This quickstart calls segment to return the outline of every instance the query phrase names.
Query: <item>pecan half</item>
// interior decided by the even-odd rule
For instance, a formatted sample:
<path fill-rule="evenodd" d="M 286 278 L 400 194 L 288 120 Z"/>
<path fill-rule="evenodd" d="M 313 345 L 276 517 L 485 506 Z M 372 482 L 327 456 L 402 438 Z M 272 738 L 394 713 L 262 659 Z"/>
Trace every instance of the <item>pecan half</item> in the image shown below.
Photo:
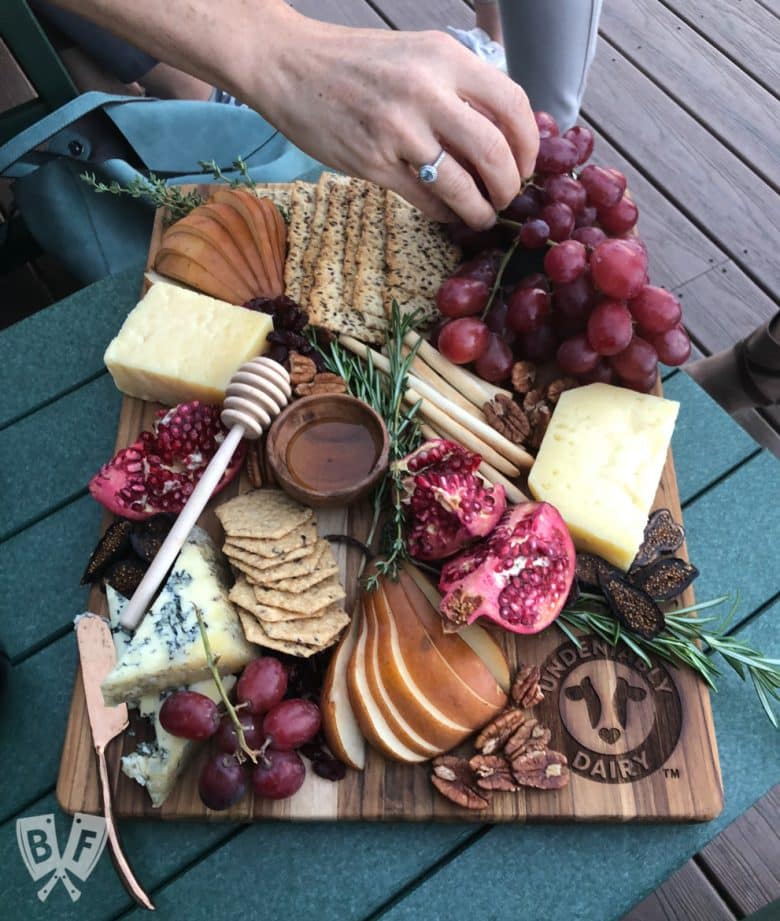
<path fill-rule="evenodd" d="M 290 369 L 290 383 L 293 388 L 301 384 L 311 382 L 317 373 L 317 367 L 314 361 L 310 357 L 302 355 L 295 351 L 290 351 L 288 358 Z"/>
<path fill-rule="evenodd" d="M 546 395 L 547 401 L 554 406 L 562 393 L 578 386 L 577 379 L 570 377 L 556 378 L 547 386 Z"/>
<path fill-rule="evenodd" d="M 436 758 L 432 763 L 433 771 L 431 778 L 431 782 L 441 794 L 454 803 L 467 809 L 486 809 L 489 804 L 489 797 L 477 788 L 477 778 L 467 759 L 449 755 L 444 755 Z"/>
<path fill-rule="evenodd" d="M 529 448 L 536 450 L 540 447 L 550 421 L 552 413 L 548 405 L 540 405 L 534 413 L 533 428 L 527 443 Z"/>
<path fill-rule="evenodd" d="M 504 748 L 504 753 L 511 759 L 526 750 L 527 745 L 531 739 L 533 734 L 539 726 L 538 720 L 532 717 L 528 717 L 509 738 L 506 742 Z"/>
<path fill-rule="evenodd" d="M 524 709 L 529 709 L 542 701 L 544 696 L 539 683 L 541 675 L 539 666 L 522 666 L 517 672 L 510 691 L 511 700 L 517 706 Z"/>
<path fill-rule="evenodd" d="M 531 427 L 524 411 L 515 401 L 503 394 L 499 394 L 491 401 L 484 404 L 483 409 L 487 422 L 498 432 L 515 444 L 523 444 L 531 432 Z"/>
<path fill-rule="evenodd" d="M 517 362 L 512 366 L 511 375 L 511 380 L 513 388 L 518 394 L 524 394 L 530 391 L 533 387 L 536 377 L 536 367 L 534 363 L 526 360 Z"/>
<path fill-rule="evenodd" d="M 567 759 L 562 753 L 550 750 L 543 750 L 530 752 L 512 761 L 512 774 L 519 785 L 543 789 L 560 789 L 568 784 L 570 777 Z"/>
<path fill-rule="evenodd" d="M 544 390 L 540 388 L 536 388 L 526 393 L 523 399 L 522 407 L 528 417 L 530 424 L 534 424 L 536 414 L 540 407 L 546 407 L 546 400 Z"/>
<path fill-rule="evenodd" d="M 486 726 L 482 730 L 476 738 L 475 747 L 484 755 L 490 755 L 501 749 L 510 737 L 527 719 L 527 714 L 520 709 L 509 709 L 504 711 Z"/>
<path fill-rule="evenodd" d="M 253 488 L 258 489 L 262 487 L 263 481 L 258 452 L 258 443 L 250 443 L 246 458 L 246 466 L 247 476 Z"/>
<path fill-rule="evenodd" d="M 314 376 L 313 380 L 299 384 L 294 389 L 295 394 L 300 397 L 305 396 L 329 393 L 334 394 L 346 393 L 347 389 L 346 382 L 340 376 L 330 372 L 319 372 Z"/>
<path fill-rule="evenodd" d="M 513 792 L 519 787 L 513 777 L 510 763 L 501 755 L 485 755 L 477 754 L 470 759 L 469 765 L 477 777 L 477 784 L 480 789 Z"/>

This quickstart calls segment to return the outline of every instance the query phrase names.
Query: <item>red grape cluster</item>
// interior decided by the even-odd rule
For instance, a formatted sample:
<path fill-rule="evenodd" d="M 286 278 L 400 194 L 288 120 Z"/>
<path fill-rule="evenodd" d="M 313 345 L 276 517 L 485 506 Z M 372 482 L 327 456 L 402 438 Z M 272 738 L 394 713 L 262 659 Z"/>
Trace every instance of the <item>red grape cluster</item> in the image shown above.
<path fill-rule="evenodd" d="M 161 726 L 172 735 L 197 740 L 213 738 L 216 749 L 202 767 L 198 788 L 202 802 L 212 810 L 225 810 L 243 798 L 251 786 L 256 796 L 269 799 L 282 799 L 293 795 L 303 785 L 306 768 L 297 750 L 307 745 L 319 732 L 321 721 L 320 709 L 312 701 L 300 698 L 284 699 L 288 689 L 288 670 L 277 658 L 261 657 L 246 666 L 236 686 L 237 702 L 242 705 L 239 717 L 247 746 L 262 753 L 256 765 L 249 761 L 240 762 L 237 756 L 239 745 L 235 725 L 228 715 L 221 716 L 217 704 L 207 696 L 193 691 L 174 692 L 165 701 L 159 713 Z"/>
<path fill-rule="evenodd" d="M 479 235 L 456 226 L 452 238 L 479 254 L 459 267 L 437 292 L 437 306 L 445 319 L 434 332 L 435 343 L 443 355 L 458 365 L 472 363 L 477 375 L 497 384 L 509 378 L 514 360 L 546 361 L 555 359 L 561 371 L 585 383 L 598 381 L 619 384 L 647 393 L 655 384 L 659 360 L 668 365 L 682 365 L 690 355 L 691 343 L 682 324 L 680 303 L 669 291 L 649 284 L 646 246 L 634 232 L 639 210 L 626 192 L 626 177 L 618 171 L 586 163 L 593 151 L 594 136 L 586 126 L 575 126 L 562 134 L 548 112 L 535 113 L 541 137 L 534 178 L 500 216 L 498 228 Z M 508 285 L 503 273 L 517 249 L 538 258 L 538 271 L 527 272 Z M 514 237 L 506 254 L 500 247 L 507 242 L 501 233 L 509 226 Z"/>

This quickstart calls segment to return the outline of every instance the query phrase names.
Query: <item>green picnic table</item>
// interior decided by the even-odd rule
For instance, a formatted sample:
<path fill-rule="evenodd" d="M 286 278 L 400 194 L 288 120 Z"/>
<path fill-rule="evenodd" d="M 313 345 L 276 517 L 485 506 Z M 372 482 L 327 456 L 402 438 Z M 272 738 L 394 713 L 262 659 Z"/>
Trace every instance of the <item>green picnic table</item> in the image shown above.
<path fill-rule="evenodd" d="M 235 916 L 306 919 L 447 919 L 559 918 L 604 920 L 621 917 L 780 779 L 778 735 L 766 719 L 751 689 L 726 670 L 713 703 L 725 792 L 723 815 L 707 824 L 489 826 L 484 824 L 259 823 L 249 826 L 121 821 L 125 850 L 163 917 L 194 919 Z M 86 491 L 87 480 L 112 451 L 121 397 L 102 365 L 103 349 L 136 301 L 141 283 L 141 267 L 92 286 L 0 333 L 0 640 L 13 664 L 0 703 L 0 910 L 3 918 L 110 919 L 137 911 L 104 853 L 86 882 L 74 877 L 72 895 L 57 883 L 44 902 L 36 895 L 46 880 L 32 880 L 17 843 L 17 820 L 53 814 L 61 853 L 73 821 L 57 805 L 54 790 L 77 660 L 72 620 L 85 607 L 87 592 L 77 582 L 98 533 L 102 512 Z M 732 630 L 773 657 L 780 657 L 780 463 L 756 445 L 684 372 L 674 372 L 665 379 L 666 394 L 682 403 L 673 445 L 691 555 L 701 571 L 696 593 L 700 600 L 738 591 L 741 599 Z"/>

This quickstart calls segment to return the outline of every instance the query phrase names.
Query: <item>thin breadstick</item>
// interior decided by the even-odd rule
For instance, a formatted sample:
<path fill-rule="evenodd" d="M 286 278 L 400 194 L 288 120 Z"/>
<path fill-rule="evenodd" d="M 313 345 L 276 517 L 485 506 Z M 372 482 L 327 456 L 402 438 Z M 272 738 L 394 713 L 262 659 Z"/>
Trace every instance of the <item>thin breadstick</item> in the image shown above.
<path fill-rule="evenodd" d="M 485 421 L 484 413 L 432 368 L 416 355 L 411 365 L 410 376 L 421 379 L 435 387 L 442 394 L 475 418 Z M 402 349 L 404 355 L 408 355 L 410 349 L 405 344 Z"/>

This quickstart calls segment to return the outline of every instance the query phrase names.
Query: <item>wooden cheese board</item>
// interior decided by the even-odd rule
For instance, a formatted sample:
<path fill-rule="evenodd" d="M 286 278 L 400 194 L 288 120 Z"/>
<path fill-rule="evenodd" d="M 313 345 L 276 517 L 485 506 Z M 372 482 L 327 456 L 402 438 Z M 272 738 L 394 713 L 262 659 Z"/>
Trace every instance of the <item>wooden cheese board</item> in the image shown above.
<path fill-rule="evenodd" d="M 574 821 L 601 822 L 648 821 L 706 821 L 718 815 L 723 805 L 722 784 L 708 688 L 692 671 L 656 661 L 651 670 L 633 655 L 615 651 L 596 638 L 583 636 L 579 649 L 554 626 L 535 636 L 520 637 L 505 632 L 497 633 L 513 671 L 519 663 L 540 665 L 545 698 L 535 714 L 552 732 L 551 747 L 566 754 L 572 771 L 569 786 L 557 791 L 522 790 L 494 795 L 490 808 L 476 813 L 457 807 L 439 795 L 430 783 L 430 766 L 394 763 L 369 749 L 364 773 L 348 770 L 345 780 L 335 783 L 319 778 L 309 769 L 303 788 L 290 799 L 274 802 L 249 796 L 225 812 L 208 811 L 197 794 L 197 778 L 206 753 L 201 750 L 186 768 L 162 807 L 154 809 L 145 790 L 122 773 L 119 760 L 150 735 L 146 722 L 131 714 L 130 730 L 112 744 L 107 755 L 116 815 L 137 818 L 251 821 L 266 819 L 309 821 L 334 820 L 461 820 L 503 822 Z M 66 812 L 100 813 L 99 783 L 80 671 L 76 677 L 57 786 L 58 801 Z M 368 529 L 369 509 L 365 503 L 318 512 L 319 534 L 345 533 L 363 539 Z M 116 449 L 124 448 L 149 426 L 158 406 L 125 396 L 118 424 Z M 355 609 L 359 553 L 340 544 L 336 549 L 349 612 Z M 671 451 L 666 462 L 654 506 L 669 508 L 677 521 L 682 517 Z M 211 503 L 199 522 L 220 545 L 223 534 L 212 507 L 250 486 L 244 475 Z M 569 689 L 587 678 L 599 699 L 599 718 Z M 89 597 L 90 610 L 106 615 L 105 595 L 96 587 Z M 149 252 L 151 265 L 161 237 L 162 224 L 159 212 Z M 615 704 L 618 684 L 633 690 L 629 703 Z M 690 587 L 680 599 L 680 606 L 694 603 Z"/>

